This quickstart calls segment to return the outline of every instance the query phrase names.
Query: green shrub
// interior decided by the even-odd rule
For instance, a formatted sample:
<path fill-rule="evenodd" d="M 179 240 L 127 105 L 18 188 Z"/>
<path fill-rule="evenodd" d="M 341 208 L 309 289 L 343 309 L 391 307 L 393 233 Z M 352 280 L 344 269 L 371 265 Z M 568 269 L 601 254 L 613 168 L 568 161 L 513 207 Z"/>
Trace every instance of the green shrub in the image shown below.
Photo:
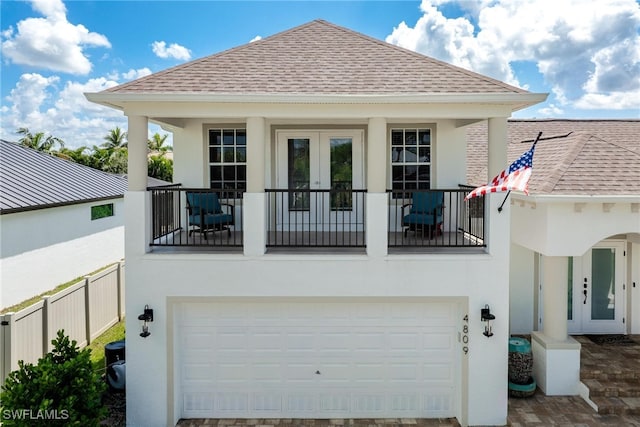
<path fill-rule="evenodd" d="M 0 419 L 4 426 L 26 426 L 30 427 L 45 426 L 97 426 L 107 412 L 102 403 L 102 396 L 107 386 L 97 373 L 93 371 L 90 359 L 90 350 L 86 349 L 79 351 L 76 340 L 70 341 L 61 329 L 57 334 L 57 338 L 52 341 L 53 350 L 38 361 L 36 365 L 20 361 L 18 370 L 12 372 L 8 375 L 0 395 L 1 412 Z"/>

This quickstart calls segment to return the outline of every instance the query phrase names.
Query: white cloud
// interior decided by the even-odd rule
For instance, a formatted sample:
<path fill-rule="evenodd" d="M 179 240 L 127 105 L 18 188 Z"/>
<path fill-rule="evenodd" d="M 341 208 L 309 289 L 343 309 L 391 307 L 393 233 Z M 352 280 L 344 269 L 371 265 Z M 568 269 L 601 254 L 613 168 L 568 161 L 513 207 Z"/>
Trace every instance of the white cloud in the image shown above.
<path fill-rule="evenodd" d="M 253 42 L 261 40 L 263 38 L 259 35 L 255 36 L 252 40 L 251 38 L 250 43 L 254 43 Z"/>
<path fill-rule="evenodd" d="M 44 77 L 35 73 L 22 75 L 14 88 L 6 98 L 7 104 L 2 107 L 1 130 L 1 138 L 7 140 L 17 140 L 15 130 L 21 127 L 27 127 L 33 132 L 43 132 L 63 139 L 67 147 L 74 148 L 84 145 L 89 147 L 101 144 L 103 136 L 116 126 L 126 128 L 127 122 L 122 112 L 91 103 L 84 96 L 84 92 L 98 92 L 114 86 L 119 83 L 104 77 L 93 78 L 84 82 L 68 81 L 61 90 L 57 85 L 60 81 L 59 76 Z"/>
<path fill-rule="evenodd" d="M 412 27 L 403 22 L 387 37 L 387 41 L 522 87 L 512 65 L 516 61 L 535 63 L 544 80 L 551 86 L 560 105 L 572 104 L 579 108 L 639 109 L 640 85 L 640 4 L 634 0 L 612 0 L 594 2 L 583 0 L 555 0 L 551 6 L 544 0 L 513 1 L 509 0 L 483 0 L 479 2 L 440 0 L 423 0 L 421 7 L 423 15 Z M 473 16 L 454 19 L 446 18 L 437 7 L 446 3 L 455 3 Z"/>
<path fill-rule="evenodd" d="M 132 69 L 125 73 L 121 74 L 122 78 L 127 81 L 137 79 L 152 74 L 152 72 L 149 68 L 145 67 L 146 68 L 138 69 L 136 70 Z"/>
<path fill-rule="evenodd" d="M 73 74 L 86 75 L 92 70 L 92 64 L 82 50 L 86 47 L 111 47 L 107 37 L 101 34 L 91 32 L 81 24 L 75 25 L 68 22 L 66 15 L 66 9 L 61 0 L 33 0 L 32 7 L 45 18 L 27 18 L 17 23 L 17 31 L 11 28 L 2 32 L 3 39 L 2 44 L 3 56 L 14 63 L 24 65 Z"/>
<path fill-rule="evenodd" d="M 561 115 L 564 114 L 564 110 L 556 105 L 551 103 L 546 107 L 538 109 L 538 113 L 539 113 L 544 117 L 556 117 Z"/>
<path fill-rule="evenodd" d="M 152 49 L 155 54 L 159 57 L 165 59 L 170 58 L 182 60 L 188 60 L 191 58 L 191 54 L 190 50 L 182 46 L 175 43 L 170 44 L 168 47 L 165 41 L 154 41 L 152 44 Z"/>

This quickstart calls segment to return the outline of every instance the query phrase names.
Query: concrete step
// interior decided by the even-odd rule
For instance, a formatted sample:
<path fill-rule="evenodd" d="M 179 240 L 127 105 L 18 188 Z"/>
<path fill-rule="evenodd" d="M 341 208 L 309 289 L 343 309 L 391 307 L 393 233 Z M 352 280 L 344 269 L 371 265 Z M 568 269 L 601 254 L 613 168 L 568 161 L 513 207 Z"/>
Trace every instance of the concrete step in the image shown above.
<path fill-rule="evenodd" d="M 640 380 L 636 379 L 624 380 L 608 380 L 586 379 L 581 380 L 589 389 L 589 397 L 640 397 Z"/>
<path fill-rule="evenodd" d="M 598 407 L 598 413 L 604 415 L 640 415 L 640 398 L 636 397 L 609 397 L 600 396 L 596 397 L 591 397 L 591 401 Z"/>
<path fill-rule="evenodd" d="M 586 380 L 615 381 L 633 382 L 634 381 L 640 383 L 640 370 L 624 368 L 622 369 L 606 369 L 601 370 L 595 369 L 587 369 L 583 368 L 580 372 L 580 377 L 583 382 Z"/>

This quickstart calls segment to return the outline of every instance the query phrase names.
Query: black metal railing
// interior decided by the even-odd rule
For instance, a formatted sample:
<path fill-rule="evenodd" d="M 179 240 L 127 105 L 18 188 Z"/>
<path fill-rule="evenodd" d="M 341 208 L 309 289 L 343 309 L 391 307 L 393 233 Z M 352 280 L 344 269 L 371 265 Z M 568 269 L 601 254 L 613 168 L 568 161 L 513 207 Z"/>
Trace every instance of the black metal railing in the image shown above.
<path fill-rule="evenodd" d="M 243 242 L 242 229 L 242 197 L 236 197 L 242 194 L 243 190 L 229 189 L 182 188 L 180 183 L 166 186 L 147 188 L 151 193 L 152 236 L 150 246 L 189 247 L 242 247 Z"/>
<path fill-rule="evenodd" d="M 181 213 L 179 195 L 176 191 L 181 187 L 180 183 L 166 185 L 148 188 L 147 190 L 151 191 L 152 217 L 152 242 L 179 231 L 181 228 Z"/>
<path fill-rule="evenodd" d="M 268 229 L 266 247 L 365 247 L 365 201 L 366 189 L 313 189 L 297 188 L 295 189 L 266 189 L 267 207 L 267 219 Z"/>
<path fill-rule="evenodd" d="M 389 202 L 388 247 L 417 247 L 421 248 L 442 247 L 485 247 L 484 224 L 485 214 L 483 200 L 479 202 L 475 198 L 464 202 L 464 198 L 471 190 L 466 188 L 461 189 L 403 190 L 388 190 Z"/>

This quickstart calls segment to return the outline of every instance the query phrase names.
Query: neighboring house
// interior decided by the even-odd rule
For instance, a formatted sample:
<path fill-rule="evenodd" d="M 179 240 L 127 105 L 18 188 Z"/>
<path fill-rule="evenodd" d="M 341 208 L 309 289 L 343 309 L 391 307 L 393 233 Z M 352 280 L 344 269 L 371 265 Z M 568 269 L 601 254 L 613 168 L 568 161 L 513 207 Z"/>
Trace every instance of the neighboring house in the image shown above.
<path fill-rule="evenodd" d="M 8 307 L 51 289 L 60 284 L 89 273 L 112 262 L 117 262 L 124 257 L 124 193 L 127 185 L 125 179 L 0 139 L 0 239 L 1 243 L 0 274 L 1 284 L 0 307 Z"/>
<path fill-rule="evenodd" d="M 128 425 L 172 426 L 181 418 L 340 418 L 455 417 L 464 425 L 500 425 L 506 423 L 509 319 L 510 206 L 497 213 L 504 194 L 489 195 L 486 212 L 461 201 L 469 189 L 458 189 L 466 180 L 466 126 L 487 119 L 488 175 L 493 176 L 507 165 L 507 119 L 514 112 L 545 100 L 547 94 L 535 94 L 319 20 L 276 35 L 87 96 L 88 100 L 121 110 L 128 117 L 129 185 L 125 198 L 126 221 L 127 419 Z M 147 127 L 150 120 L 173 132 L 174 179 L 182 188 L 146 191 Z M 200 198 L 221 197 L 226 214 L 204 209 L 205 202 L 195 203 L 194 189 L 201 189 Z M 495 317 L 487 337 L 480 311 L 487 306 Z M 430 198 L 429 207 L 411 211 L 403 205 Z M 143 324 L 136 316 L 152 308 L 154 321 Z M 223 229 L 202 233 L 207 225 Z M 140 337 L 144 327 L 151 335 Z"/>
<path fill-rule="evenodd" d="M 584 386 L 579 383 L 580 345 L 569 334 L 640 334 L 640 120 L 510 120 L 508 126 L 510 162 L 514 160 L 530 147 L 537 135 L 542 131 L 542 140 L 537 143 L 533 160 L 533 172 L 529 187 L 530 195 L 511 193 L 510 331 L 515 334 L 531 334 L 534 357 L 534 372 L 539 386 L 548 395 L 582 394 Z M 469 183 L 480 184 L 485 183 L 487 123 L 482 123 L 468 127 Z"/>

